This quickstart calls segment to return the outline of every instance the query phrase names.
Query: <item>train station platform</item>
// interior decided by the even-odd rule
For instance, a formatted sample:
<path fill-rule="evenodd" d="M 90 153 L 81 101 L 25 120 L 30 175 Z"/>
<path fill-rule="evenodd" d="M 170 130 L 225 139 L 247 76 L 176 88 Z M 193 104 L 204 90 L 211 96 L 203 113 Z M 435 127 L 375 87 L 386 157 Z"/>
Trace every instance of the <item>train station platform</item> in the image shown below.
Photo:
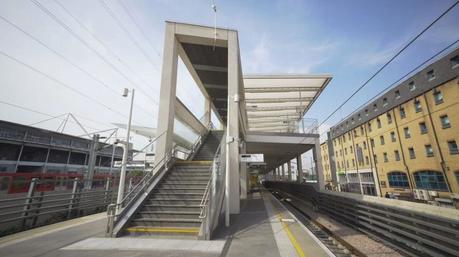
<path fill-rule="evenodd" d="M 79 256 L 203 256 L 239 256 L 270 256 L 274 257 L 299 256 L 335 256 L 310 232 L 268 191 L 261 191 L 250 194 L 247 199 L 241 201 L 241 214 L 231 215 L 231 226 L 227 228 L 223 226 L 217 229 L 214 240 L 208 241 L 201 240 L 171 239 L 148 237 L 132 237 L 110 238 L 103 237 L 106 224 L 106 219 L 104 213 L 84 217 L 34 229 L 0 238 L 0 256 L 32 257 L 39 256 L 58 256 L 62 257 Z"/>

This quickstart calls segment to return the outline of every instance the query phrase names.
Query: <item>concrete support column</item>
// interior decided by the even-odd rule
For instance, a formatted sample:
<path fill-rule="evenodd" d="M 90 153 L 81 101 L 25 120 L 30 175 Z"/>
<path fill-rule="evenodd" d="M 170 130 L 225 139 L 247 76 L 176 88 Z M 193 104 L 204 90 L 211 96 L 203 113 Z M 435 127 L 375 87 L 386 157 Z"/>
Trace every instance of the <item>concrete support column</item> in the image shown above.
<path fill-rule="evenodd" d="M 248 178 L 247 167 L 247 163 L 243 162 L 241 162 L 240 165 L 240 199 L 245 199 L 247 198 L 248 186 L 249 179 Z M 241 145 L 241 154 L 245 154 L 246 152 L 246 144 L 244 141 Z"/>
<path fill-rule="evenodd" d="M 324 176 L 322 166 L 320 146 L 320 142 L 318 137 L 316 140 L 315 138 L 315 145 L 313 149 L 313 158 L 315 166 L 317 181 L 319 188 L 319 189 L 323 190 L 325 189 Z"/>
<path fill-rule="evenodd" d="M 285 181 L 285 163 L 283 163 L 281 167 L 282 167 L 282 173 L 281 180 L 284 181 Z"/>
<path fill-rule="evenodd" d="M 174 116 L 175 112 L 176 90 L 177 75 L 178 53 L 178 43 L 175 36 L 175 25 L 171 23 L 166 23 L 166 29 L 163 56 L 163 63 L 161 79 L 160 98 L 158 116 L 158 123 L 157 136 L 159 136 L 156 144 L 155 161 L 158 162 L 162 160 L 167 154 L 171 152 L 173 144 Z"/>
<path fill-rule="evenodd" d="M 297 161 L 297 183 L 301 183 L 303 179 L 302 162 L 301 154 L 299 155 L 298 155 L 296 159 Z"/>
<path fill-rule="evenodd" d="M 240 211 L 240 197 L 239 152 L 239 89 L 240 74 L 239 63 L 239 51 L 237 33 L 233 31 L 228 33 L 228 104 L 227 113 L 227 133 L 226 140 L 227 154 L 226 177 L 226 186 L 225 190 L 227 210 L 231 214 L 238 214 Z M 229 221 L 228 219 L 227 225 L 229 225 Z"/>
<path fill-rule="evenodd" d="M 211 100 L 209 98 L 205 98 L 204 105 L 204 120 L 203 122 L 205 126 L 209 129 L 211 129 Z"/>
<path fill-rule="evenodd" d="M 288 175 L 288 181 L 291 182 L 292 180 L 292 174 L 291 165 L 291 161 L 290 159 L 287 163 Z"/>

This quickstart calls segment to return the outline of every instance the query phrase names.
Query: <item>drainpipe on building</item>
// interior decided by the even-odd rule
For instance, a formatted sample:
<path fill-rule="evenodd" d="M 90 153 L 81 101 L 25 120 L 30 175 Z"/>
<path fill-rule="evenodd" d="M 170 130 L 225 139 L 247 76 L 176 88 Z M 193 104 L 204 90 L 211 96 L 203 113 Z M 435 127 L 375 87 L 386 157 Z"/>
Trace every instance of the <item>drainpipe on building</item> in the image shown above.
<path fill-rule="evenodd" d="M 375 161 L 374 160 L 374 155 L 373 148 L 369 140 L 367 129 L 366 125 L 361 125 L 363 126 L 366 140 L 368 153 L 370 156 L 369 155 L 370 163 L 370 167 L 372 171 L 372 173 L 374 169 L 374 174 L 373 174 L 375 186 L 376 189 L 378 194 L 382 197 L 382 194 L 380 186 L 379 176 Z M 373 165 L 374 162 L 374 167 Z"/>
<path fill-rule="evenodd" d="M 451 189 L 450 185 L 446 172 L 446 166 L 441 148 L 439 142 L 437 135 L 436 129 L 432 118 L 430 109 L 426 96 L 426 94 L 423 95 L 425 101 L 428 113 L 428 115 L 431 125 L 432 123 L 432 128 L 434 137 L 439 153 L 441 161 L 441 163 L 440 163 L 448 190 L 448 192 L 452 192 Z"/>
<path fill-rule="evenodd" d="M 397 118 L 394 112 L 392 112 L 392 113 L 394 120 L 395 125 L 395 129 L 397 136 L 399 145 L 401 152 L 403 163 L 406 170 L 408 174 L 408 180 L 410 185 L 410 189 L 412 193 L 414 188 L 415 188 L 415 184 L 413 183 L 409 168 L 408 167 L 405 156 L 404 151 L 401 140 L 401 137 L 399 131 L 399 127 L 398 123 Z"/>

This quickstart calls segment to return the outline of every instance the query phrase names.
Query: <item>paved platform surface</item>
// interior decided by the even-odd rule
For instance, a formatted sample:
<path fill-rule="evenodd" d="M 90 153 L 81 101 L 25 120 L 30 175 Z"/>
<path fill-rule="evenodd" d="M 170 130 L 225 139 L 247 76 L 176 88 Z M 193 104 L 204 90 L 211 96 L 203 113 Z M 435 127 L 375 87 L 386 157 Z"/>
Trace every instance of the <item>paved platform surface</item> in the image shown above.
<path fill-rule="evenodd" d="M 29 257 L 47 256 L 54 257 L 79 257 L 90 256 L 94 257 L 111 256 L 115 257 L 128 256 L 142 257 L 146 256 L 157 257 L 193 257 L 197 256 L 210 257 L 233 257 L 256 256 L 279 257 L 312 256 L 316 257 L 329 256 L 327 252 L 291 215 L 268 191 L 262 191 L 250 195 L 248 199 L 241 202 L 241 214 L 231 215 L 231 224 L 229 228 L 221 227 L 217 229 L 214 241 L 200 241 L 177 239 L 151 238 L 131 238 L 127 237 L 114 239 L 104 238 L 104 231 L 106 223 L 105 214 L 99 214 L 59 223 L 23 232 L 0 239 L 0 256 Z"/>

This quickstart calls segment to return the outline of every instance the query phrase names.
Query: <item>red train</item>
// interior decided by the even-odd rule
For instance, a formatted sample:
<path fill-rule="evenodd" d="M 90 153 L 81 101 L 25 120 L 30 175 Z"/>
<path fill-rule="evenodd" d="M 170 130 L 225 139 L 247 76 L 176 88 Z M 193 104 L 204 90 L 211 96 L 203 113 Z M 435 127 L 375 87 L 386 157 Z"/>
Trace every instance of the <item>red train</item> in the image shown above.
<path fill-rule="evenodd" d="M 15 193 L 24 193 L 28 191 L 31 182 L 33 178 L 38 178 L 40 182 L 37 186 L 36 190 L 40 192 L 55 191 L 72 190 L 75 177 L 76 178 L 83 182 L 84 176 L 82 173 L 68 172 L 70 173 L 0 173 L 0 193 L 14 194 Z M 113 175 L 105 174 L 99 174 L 95 173 L 93 180 L 93 187 L 104 187 L 106 182 L 107 178 L 113 178 Z M 113 187 L 113 180 L 111 184 Z"/>

